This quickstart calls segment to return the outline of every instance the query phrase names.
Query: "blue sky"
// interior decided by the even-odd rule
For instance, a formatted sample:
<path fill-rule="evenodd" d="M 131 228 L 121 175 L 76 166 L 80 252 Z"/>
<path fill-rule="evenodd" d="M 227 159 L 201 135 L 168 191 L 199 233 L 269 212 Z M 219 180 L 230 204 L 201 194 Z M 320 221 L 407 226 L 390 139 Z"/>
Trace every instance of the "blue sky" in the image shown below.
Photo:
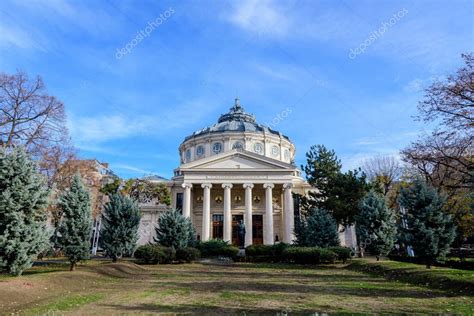
<path fill-rule="evenodd" d="M 123 177 L 135 177 L 152 173 L 170 177 L 179 163 L 178 147 L 184 137 L 196 130 L 215 123 L 219 115 L 229 110 L 237 94 L 247 111 L 255 114 L 260 123 L 270 122 L 287 108 L 292 113 L 272 127 L 289 136 L 296 145 L 298 166 L 304 161 L 304 154 L 312 144 L 323 144 L 337 151 L 345 169 L 357 167 L 366 158 L 378 155 L 395 155 L 419 134 L 429 132 L 429 128 L 413 120 L 417 103 L 423 95 L 422 89 L 432 81 L 456 70 L 462 62 L 460 56 L 462 52 L 474 51 L 474 1 L 220 1 L 33 1 L 7 1 L 0 1 L 0 71 L 13 72 L 18 69 L 43 77 L 49 92 L 62 100 L 66 105 L 69 129 L 80 156 L 109 162 L 113 170 Z"/>

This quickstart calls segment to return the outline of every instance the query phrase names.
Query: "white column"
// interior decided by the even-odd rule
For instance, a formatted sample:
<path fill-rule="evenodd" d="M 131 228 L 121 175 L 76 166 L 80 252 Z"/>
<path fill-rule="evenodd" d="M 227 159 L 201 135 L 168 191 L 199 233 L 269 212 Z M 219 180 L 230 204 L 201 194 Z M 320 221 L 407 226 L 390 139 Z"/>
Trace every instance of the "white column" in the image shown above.
<path fill-rule="evenodd" d="M 252 184 L 246 183 L 248 184 L 243 184 L 243 186 L 245 190 L 245 210 L 244 223 L 246 228 L 245 241 L 245 247 L 252 245 L 253 241 L 253 229 L 252 214 L 253 210 L 252 209 L 252 188 L 255 186 Z"/>
<path fill-rule="evenodd" d="M 292 187 L 293 187 L 292 183 L 288 183 L 283 185 L 284 193 L 284 234 L 283 242 L 291 244 L 294 240 L 294 207 L 292 193 Z"/>
<path fill-rule="evenodd" d="M 268 183 L 267 183 L 263 185 L 263 187 L 266 191 L 265 205 L 266 207 L 264 223 L 264 238 L 263 243 L 266 245 L 273 245 L 274 243 L 273 228 L 273 210 L 272 191 L 273 187 L 274 189 L 274 184 Z"/>
<path fill-rule="evenodd" d="M 232 240 L 232 226 L 231 205 L 231 189 L 233 185 L 229 183 L 225 183 L 221 185 L 224 190 L 224 201 L 223 199 L 224 207 L 224 215 L 223 240 L 226 241 L 231 242 Z"/>
<path fill-rule="evenodd" d="M 204 198 L 203 205 L 202 226 L 202 231 L 201 240 L 204 241 L 208 241 L 210 237 L 210 189 L 212 188 L 212 184 L 208 183 L 205 183 L 200 186 L 204 189 L 203 200 Z"/>
<path fill-rule="evenodd" d="M 183 183 L 182 186 L 185 190 L 184 192 L 183 207 L 182 213 L 184 217 L 190 218 L 191 212 L 191 192 L 192 184 L 188 183 Z"/>

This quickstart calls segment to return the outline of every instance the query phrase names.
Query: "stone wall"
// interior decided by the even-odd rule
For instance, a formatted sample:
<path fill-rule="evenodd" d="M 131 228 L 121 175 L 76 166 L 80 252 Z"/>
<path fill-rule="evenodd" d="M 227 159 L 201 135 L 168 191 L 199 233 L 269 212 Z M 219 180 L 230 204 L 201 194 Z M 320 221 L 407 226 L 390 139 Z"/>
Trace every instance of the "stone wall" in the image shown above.
<path fill-rule="evenodd" d="M 157 224 L 160 214 L 168 209 L 166 205 L 140 205 L 140 210 L 141 208 L 142 215 L 139 228 L 139 238 L 138 245 L 144 245 L 150 243 L 154 243 L 153 239 L 156 235 L 155 228 Z"/>

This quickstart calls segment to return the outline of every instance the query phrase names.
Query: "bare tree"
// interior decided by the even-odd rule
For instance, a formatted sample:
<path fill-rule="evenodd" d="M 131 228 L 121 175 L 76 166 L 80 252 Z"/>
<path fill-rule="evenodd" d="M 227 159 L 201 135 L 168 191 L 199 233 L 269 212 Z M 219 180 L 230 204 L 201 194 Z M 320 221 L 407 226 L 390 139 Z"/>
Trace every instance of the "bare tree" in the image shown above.
<path fill-rule="evenodd" d="M 472 188 L 473 184 L 474 160 L 473 151 L 474 107 L 474 57 L 472 53 L 462 55 L 465 64 L 453 75 L 448 76 L 446 80 L 436 82 L 426 89 L 424 100 L 419 103 L 419 119 L 427 122 L 440 124 L 430 135 L 422 137 L 401 152 L 404 161 L 414 169 L 441 193 L 447 197 L 446 211 L 452 213 L 458 227 L 459 237 L 458 242 L 474 232 L 474 216 L 471 209 L 473 202 Z"/>
<path fill-rule="evenodd" d="M 71 144 L 66 126 L 66 120 L 64 104 L 55 97 L 48 94 L 43 81 L 39 76 L 31 79 L 23 72 L 19 71 L 12 75 L 0 72 L 0 145 L 5 147 L 24 146 L 34 159 L 38 161 L 40 171 L 46 176 L 51 187 L 65 161 L 74 158 L 75 152 Z"/>
<path fill-rule="evenodd" d="M 0 72 L 0 145 L 8 147 L 21 145 L 26 147 L 28 151 L 36 153 L 40 147 L 48 147 L 49 144 L 60 144 L 67 140 L 68 135 L 65 125 L 66 117 L 63 103 L 53 96 L 48 95 L 43 81 L 39 76 L 34 79 L 30 80 L 25 73 L 20 71 L 12 75 Z"/>
<path fill-rule="evenodd" d="M 438 81 L 432 84 L 425 92 L 424 100 L 419 103 L 418 108 L 420 112 L 418 118 L 426 122 L 431 122 L 437 119 L 441 119 L 441 124 L 453 130 L 459 130 L 468 131 L 474 129 L 474 54 L 462 54 L 465 63 L 464 67 L 460 68 L 455 75 L 449 75 L 445 81 Z"/>
<path fill-rule="evenodd" d="M 364 160 L 362 168 L 366 175 L 369 181 L 377 184 L 380 189 L 384 195 L 387 195 L 393 183 L 400 177 L 402 170 L 401 166 L 399 162 L 395 157 L 391 156 L 378 156 Z"/>

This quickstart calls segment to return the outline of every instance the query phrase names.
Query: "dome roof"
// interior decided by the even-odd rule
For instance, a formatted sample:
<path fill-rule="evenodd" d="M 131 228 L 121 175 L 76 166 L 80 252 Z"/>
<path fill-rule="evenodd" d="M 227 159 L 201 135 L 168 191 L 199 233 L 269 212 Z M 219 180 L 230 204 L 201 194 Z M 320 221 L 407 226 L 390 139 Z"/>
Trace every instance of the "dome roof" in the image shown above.
<path fill-rule="evenodd" d="M 256 118 L 253 114 L 247 113 L 241 105 L 239 99 L 236 97 L 234 106 L 230 108 L 229 112 L 220 116 L 217 123 L 213 125 L 194 132 L 194 133 L 184 139 L 185 141 L 192 138 L 208 134 L 228 132 L 249 132 L 267 134 L 271 134 L 283 137 L 289 140 L 287 136 L 283 135 L 277 131 L 256 122 Z"/>

